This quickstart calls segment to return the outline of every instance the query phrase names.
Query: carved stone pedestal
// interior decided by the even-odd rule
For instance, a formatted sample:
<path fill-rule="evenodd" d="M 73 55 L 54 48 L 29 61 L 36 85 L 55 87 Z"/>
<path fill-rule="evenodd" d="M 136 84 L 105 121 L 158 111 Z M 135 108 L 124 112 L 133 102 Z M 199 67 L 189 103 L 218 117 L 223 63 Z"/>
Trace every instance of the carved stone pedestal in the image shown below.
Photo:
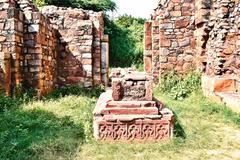
<path fill-rule="evenodd" d="M 163 104 L 153 98 L 152 83 L 152 77 L 144 73 L 137 72 L 133 71 L 129 71 L 124 75 L 119 74 L 118 76 L 112 79 L 112 90 L 109 90 L 101 95 L 98 101 L 93 113 L 94 117 L 94 135 L 96 139 L 101 140 L 108 140 L 112 141 L 116 140 L 123 141 L 130 141 L 135 140 L 139 141 L 152 140 L 161 140 L 170 138 L 173 134 L 173 113 L 169 109 L 165 108 Z"/>
<path fill-rule="evenodd" d="M 169 109 L 165 108 L 161 102 L 155 101 L 114 101 L 112 98 L 112 91 L 110 90 L 101 95 L 94 111 L 94 137 L 99 140 L 120 141 L 130 141 L 135 140 L 139 141 L 152 140 L 161 140 L 170 138 L 173 134 L 173 113 Z"/>

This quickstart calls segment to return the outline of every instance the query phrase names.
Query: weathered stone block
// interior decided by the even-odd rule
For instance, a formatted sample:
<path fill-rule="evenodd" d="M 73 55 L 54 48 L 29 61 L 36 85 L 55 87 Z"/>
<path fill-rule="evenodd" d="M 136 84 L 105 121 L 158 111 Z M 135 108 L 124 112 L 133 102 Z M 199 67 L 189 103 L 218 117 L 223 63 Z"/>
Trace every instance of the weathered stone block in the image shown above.
<path fill-rule="evenodd" d="M 170 14 L 172 17 L 177 17 L 181 16 L 181 11 L 171 11 Z"/>
<path fill-rule="evenodd" d="M 149 75 L 142 73 L 137 73 L 132 72 L 125 75 L 121 78 L 113 78 L 112 82 L 113 96 L 114 100 L 117 101 L 121 100 L 125 101 L 134 100 L 147 101 L 151 101 L 153 97 L 152 96 L 152 79 Z"/>
<path fill-rule="evenodd" d="M 235 79 L 228 77 L 230 78 L 222 78 L 218 76 L 211 76 L 203 75 L 202 78 L 202 86 L 203 90 L 209 90 L 211 92 L 236 92 L 237 90 L 237 81 Z"/>
<path fill-rule="evenodd" d="M 168 39 L 164 37 L 160 37 L 160 47 L 170 47 L 171 45 L 171 41 Z"/>
<path fill-rule="evenodd" d="M 190 23 L 189 19 L 179 19 L 181 20 L 176 20 L 175 23 L 175 28 L 179 28 L 177 29 L 182 28 L 186 28 L 189 24 Z"/>
<path fill-rule="evenodd" d="M 144 56 L 144 64 L 145 72 L 150 73 L 151 73 L 152 69 L 152 58 L 147 56 Z"/>

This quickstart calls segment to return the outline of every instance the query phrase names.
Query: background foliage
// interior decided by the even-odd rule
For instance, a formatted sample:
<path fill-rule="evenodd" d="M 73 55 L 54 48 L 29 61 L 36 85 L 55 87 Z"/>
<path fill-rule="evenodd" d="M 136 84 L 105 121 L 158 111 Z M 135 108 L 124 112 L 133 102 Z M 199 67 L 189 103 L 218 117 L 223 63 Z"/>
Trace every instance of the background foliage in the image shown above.
<path fill-rule="evenodd" d="M 105 21 L 106 22 L 105 26 L 105 34 L 109 34 L 110 40 L 110 65 L 113 67 L 129 67 L 133 65 L 137 66 L 138 68 L 143 62 L 143 47 L 144 23 L 145 19 L 140 18 L 136 18 L 128 15 L 122 15 L 124 16 L 120 16 L 118 19 L 110 21 L 107 17 Z"/>
<path fill-rule="evenodd" d="M 111 0 L 33 0 L 33 1 L 37 6 L 52 5 L 66 7 L 82 8 L 87 10 L 100 11 L 107 11 L 111 10 L 111 11 L 115 10 L 116 6 L 116 3 Z"/>
<path fill-rule="evenodd" d="M 192 93 L 195 91 L 196 91 L 200 90 L 201 86 L 201 73 L 198 71 L 194 71 L 196 72 L 189 73 L 186 77 L 182 77 L 182 76 L 173 72 L 169 74 L 168 74 L 163 78 L 162 79 L 160 83 L 159 88 L 161 91 L 171 95 L 172 98 L 178 100 L 182 100 L 187 97 Z"/>

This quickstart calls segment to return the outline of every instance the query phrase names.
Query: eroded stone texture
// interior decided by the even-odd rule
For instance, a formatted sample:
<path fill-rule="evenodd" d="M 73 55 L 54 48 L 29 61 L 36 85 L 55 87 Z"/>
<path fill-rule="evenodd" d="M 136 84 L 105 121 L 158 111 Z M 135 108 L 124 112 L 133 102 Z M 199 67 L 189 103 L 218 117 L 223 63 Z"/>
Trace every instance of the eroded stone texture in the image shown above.
<path fill-rule="evenodd" d="M 206 9 L 207 16 L 205 16 L 205 20 L 198 28 L 205 31 L 201 33 L 205 36 L 203 37 L 202 42 L 204 49 L 202 53 L 203 57 L 204 73 L 202 77 L 202 85 L 204 94 L 212 99 L 217 101 L 222 102 L 235 111 L 239 111 L 240 106 L 239 99 L 239 90 L 238 85 L 240 78 L 240 67 L 239 63 L 240 59 L 240 53 L 238 41 L 240 40 L 239 27 L 240 1 L 224 0 L 215 0 L 211 2 L 207 1 L 204 3 L 209 5 Z"/>
<path fill-rule="evenodd" d="M 150 101 L 153 99 L 152 84 L 152 77 L 146 74 L 147 73 L 135 72 L 129 72 L 121 78 L 113 78 L 112 81 L 113 99 L 116 101 L 121 101 L 119 100 L 126 101 L 130 101 L 134 100 L 143 101 Z"/>
<path fill-rule="evenodd" d="M 152 79 L 148 74 L 141 73 L 134 71 L 117 69 L 113 71 L 112 89 L 107 91 L 101 95 L 97 103 L 93 113 L 94 117 L 94 134 L 95 138 L 99 140 L 122 141 L 128 141 L 163 140 L 172 137 L 173 127 L 173 113 L 168 109 L 159 101 L 153 99 L 152 90 Z"/>
<path fill-rule="evenodd" d="M 22 69 L 21 67 L 23 63 L 22 49 L 23 39 L 23 15 L 19 8 L 18 10 L 15 5 L 16 5 L 14 1 L 11 0 L 7 1 L 0 1 L 0 28 L 1 32 L 0 39 L 0 74 L 1 72 L 0 81 L 0 88 L 4 90 L 6 95 L 11 96 L 16 90 L 15 86 L 19 85 L 23 78 L 21 73 Z"/>
<path fill-rule="evenodd" d="M 109 122 L 109 119 L 107 118 L 100 119 L 96 122 L 99 128 L 98 128 L 100 132 L 98 136 L 99 140 L 123 140 L 127 141 L 136 140 L 162 140 L 167 139 L 172 136 L 171 135 L 170 121 L 169 120 L 165 120 L 165 116 L 162 120 L 151 119 L 151 118 L 147 119 L 137 118 L 131 121 L 125 121 L 117 120 L 117 117 L 115 122 Z"/>
<path fill-rule="evenodd" d="M 236 1 L 230 1 L 232 0 L 227 1 L 215 0 L 213 3 L 213 9 L 210 10 L 211 20 L 207 23 L 208 27 L 212 28 L 209 34 L 209 40 L 207 41 L 206 52 L 207 59 L 206 70 L 206 75 L 219 75 L 228 76 L 228 75 L 240 77 L 240 64 L 239 66 L 240 58 L 240 54 L 239 45 L 240 39 L 239 30 L 240 18 L 239 20 L 240 10 L 240 2 Z"/>

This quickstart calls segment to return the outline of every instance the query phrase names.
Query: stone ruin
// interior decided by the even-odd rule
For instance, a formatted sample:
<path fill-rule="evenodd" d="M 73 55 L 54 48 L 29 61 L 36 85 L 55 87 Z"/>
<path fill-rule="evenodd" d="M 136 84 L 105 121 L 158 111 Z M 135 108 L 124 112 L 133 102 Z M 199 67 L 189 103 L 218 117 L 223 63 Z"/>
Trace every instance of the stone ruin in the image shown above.
<path fill-rule="evenodd" d="M 151 20 L 145 23 L 144 58 L 145 72 L 153 74 L 155 83 L 158 83 L 159 78 L 172 71 L 174 71 L 180 74 L 185 74 L 196 69 L 202 71 L 202 85 L 203 91 L 206 96 L 218 101 L 222 101 L 235 110 L 240 111 L 240 34 L 240 0 L 161 0 L 151 16 Z"/>
<path fill-rule="evenodd" d="M 37 91 L 39 96 L 46 94 L 59 87 L 70 85 L 81 85 L 85 87 L 91 87 L 102 84 L 108 84 L 108 57 L 109 53 L 108 44 L 108 36 L 104 34 L 104 17 L 103 12 L 96 12 L 78 9 L 50 6 L 43 7 L 40 11 L 34 6 L 30 0 L 0 0 L 0 88 L 6 95 L 11 96 L 15 94 L 19 89 L 27 89 L 31 88 Z"/>
<path fill-rule="evenodd" d="M 169 138 L 173 135 L 173 113 L 161 102 L 153 98 L 153 84 L 158 82 L 161 77 L 172 71 L 182 74 L 198 69 L 202 71 L 202 87 L 205 95 L 219 101 L 222 101 L 235 110 L 240 112 L 240 33 L 240 0 L 161 0 L 151 16 L 150 20 L 145 23 L 144 50 L 144 66 L 146 74 L 128 70 L 123 72 L 117 71 L 113 73 L 112 88 L 101 95 L 94 111 L 94 137 L 100 140 L 161 140 Z M 109 51 L 108 36 L 104 34 L 104 27 L 103 12 L 96 12 L 62 7 L 46 6 L 40 10 L 34 6 L 30 0 L 0 0 L 0 90 L 8 96 L 12 96 L 20 90 L 33 88 L 39 96 L 44 95 L 59 87 L 71 85 L 81 85 L 85 87 L 91 87 L 102 84 L 108 85 Z"/>
<path fill-rule="evenodd" d="M 118 71 L 113 74 L 112 83 L 112 88 L 101 95 L 98 101 L 93 113 L 94 117 L 94 137 L 99 140 L 116 141 L 136 141 L 155 140 L 155 141 L 167 139 L 173 136 L 173 113 L 169 109 L 165 108 L 164 104 L 157 100 L 153 98 L 153 84 L 152 77 L 148 74 L 139 72 L 131 71 L 126 71 L 124 76 L 122 73 Z"/>

